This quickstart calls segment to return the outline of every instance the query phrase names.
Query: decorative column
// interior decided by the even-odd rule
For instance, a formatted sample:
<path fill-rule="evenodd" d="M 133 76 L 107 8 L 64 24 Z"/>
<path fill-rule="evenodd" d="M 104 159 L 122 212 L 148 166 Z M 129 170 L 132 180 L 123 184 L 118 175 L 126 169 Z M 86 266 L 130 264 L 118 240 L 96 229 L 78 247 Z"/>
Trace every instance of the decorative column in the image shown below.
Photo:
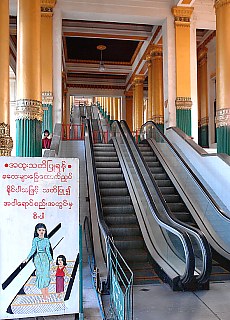
<path fill-rule="evenodd" d="M 203 47 L 198 50 L 197 56 L 198 58 L 198 67 L 197 72 L 198 80 L 197 78 L 198 90 L 198 116 L 199 114 L 198 123 L 198 128 L 199 132 L 198 134 L 199 140 L 198 142 L 200 146 L 204 147 L 208 147 L 209 143 L 208 134 L 208 125 L 209 121 L 208 110 L 208 93 L 207 72 L 207 53 L 208 49 L 205 47 Z"/>
<path fill-rule="evenodd" d="M 152 103 L 153 91 L 152 74 L 152 61 L 151 56 L 149 53 L 146 57 L 148 68 L 148 101 L 147 108 L 146 119 L 147 121 L 152 120 L 153 111 L 152 110 Z"/>
<path fill-rule="evenodd" d="M 130 92 L 125 92 L 126 108 L 126 121 L 128 125 L 131 132 L 133 131 L 133 92 L 129 91 Z"/>
<path fill-rule="evenodd" d="M 144 75 L 138 75 L 134 77 L 135 95 L 135 115 L 136 119 L 135 123 L 136 127 L 135 129 L 138 133 L 138 136 L 141 127 L 143 123 L 143 106 L 144 90 L 143 86 L 144 82 Z"/>
<path fill-rule="evenodd" d="M 163 86 L 163 52 L 162 45 L 153 45 L 152 48 L 151 52 L 152 66 L 152 80 L 153 86 L 152 107 L 152 119 L 163 133 L 164 129 L 164 107 Z"/>
<path fill-rule="evenodd" d="M 18 0 L 17 21 L 17 87 L 16 120 L 16 156 L 22 156 L 33 157 L 42 155 L 42 147 L 41 143 L 42 137 L 42 123 L 43 113 L 41 99 L 41 25 L 40 0 Z"/>
<path fill-rule="evenodd" d="M 42 88 L 42 97 L 43 117 L 42 130 L 49 130 L 52 134 L 53 130 L 53 70 L 53 13 L 53 9 L 56 3 L 56 0 L 41 0 L 41 66 Z"/>
<path fill-rule="evenodd" d="M 113 104 L 114 116 L 114 120 L 118 120 L 118 114 L 119 102 L 119 98 L 113 98 Z"/>
<path fill-rule="evenodd" d="M 176 61 L 176 112 L 177 126 L 182 130 L 188 135 L 191 136 L 191 109 L 192 105 L 191 94 L 190 57 L 190 19 L 194 8 L 190 7 L 173 7 L 172 12 L 174 16 L 175 22 L 175 29 Z"/>
<path fill-rule="evenodd" d="M 230 0 L 215 0 L 216 18 L 216 57 L 217 61 L 216 70 L 216 103 L 217 107 L 216 116 L 217 138 L 217 153 L 226 153 L 230 156 L 230 89 L 230 62 L 229 64 L 230 48 L 229 36 L 230 20 L 229 18 L 230 14 Z"/>
<path fill-rule="evenodd" d="M 13 148 L 13 141 L 10 135 L 10 121 L 9 98 L 9 0 L 2 0 L 0 3 L 0 156 L 11 156 L 11 152 Z"/>

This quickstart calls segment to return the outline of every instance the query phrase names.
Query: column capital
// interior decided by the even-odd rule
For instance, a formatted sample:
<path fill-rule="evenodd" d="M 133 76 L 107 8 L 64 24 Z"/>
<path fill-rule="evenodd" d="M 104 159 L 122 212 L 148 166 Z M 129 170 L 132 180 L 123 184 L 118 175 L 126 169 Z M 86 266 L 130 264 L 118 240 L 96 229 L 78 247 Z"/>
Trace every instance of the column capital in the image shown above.
<path fill-rule="evenodd" d="M 163 49 L 162 45 L 159 45 L 155 44 L 151 46 L 151 50 L 150 52 L 151 58 L 159 57 L 159 56 L 163 57 Z"/>
<path fill-rule="evenodd" d="M 135 85 L 139 85 L 144 83 L 145 77 L 145 75 L 135 75 L 133 80 L 133 84 Z"/>
<path fill-rule="evenodd" d="M 190 19 L 192 15 L 194 8 L 192 7 L 187 7 L 175 6 L 174 8 L 173 6 L 171 10 L 174 17 L 175 23 L 175 25 L 182 26 L 189 26 L 190 24 Z"/>
<path fill-rule="evenodd" d="M 41 12 L 42 16 L 52 16 L 53 14 L 53 9 L 56 4 L 56 1 L 58 0 L 41 0 Z"/>
<path fill-rule="evenodd" d="M 223 6 L 226 6 L 230 4 L 230 0 L 215 0 L 215 2 L 214 6 L 216 10 Z"/>

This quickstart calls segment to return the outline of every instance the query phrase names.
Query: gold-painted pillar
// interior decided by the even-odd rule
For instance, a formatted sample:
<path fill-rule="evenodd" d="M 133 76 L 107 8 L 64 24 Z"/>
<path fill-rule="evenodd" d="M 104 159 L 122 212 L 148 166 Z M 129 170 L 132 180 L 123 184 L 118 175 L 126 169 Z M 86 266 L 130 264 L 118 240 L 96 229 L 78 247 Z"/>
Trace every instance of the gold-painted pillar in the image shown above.
<path fill-rule="evenodd" d="M 203 147 L 208 147 L 208 125 L 209 121 L 208 112 L 208 92 L 207 71 L 207 53 L 208 49 L 205 47 L 203 47 L 199 49 L 197 54 L 198 62 L 197 76 L 198 76 L 197 82 L 198 88 L 198 120 L 199 136 L 199 144 Z"/>
<path fill-rule="evenodd" d="M 153 111 L 152 108 L 152 102 L 153 90 L 152 73 L 152 61 L 151 56 L 149 53 L 146 58 L 148 66 L 148 102 L 147 106 L 146 119 L 147 121 L 152 120 Z"/>
<path fill-rule="evenodd" d="M 41 156 L 42 121 L 43 117 L 43 113 L 41 99 L 41 17 L 40 0 L 18 0 L 17 17 L 17 89 L 16 118 L 16 156 Z"/>
<path fill-rule="evenodd" d="M 1 0 L 0 3 L 0 156 L 10 156 L 13 146 L 13 141 L 10 135 L 9 97 L 9 0 Z"/>
<path fill-rule="evenodd" d="M 134 79 L 135 93 L 135 116 L 136 120 L 135 121 L 135 131 L 139 132 L 140 129 L 143 123 L 143 108 L 144 100 L 143 102 L 144 96 L 144 86 L 143 88 L 144 80 L 144 76 L 142 75 L 136 75 Z"/>
<path fill-rule="evenodd" d="M 172 10 L 175 20 L 175 25 L 176 65 L 176 92 L 177 126 L 183 130 L 186 134 L 191 135 L 191 109 L 192 105 L 191 96 L 191 86 L 190 63 L 190 19 L 194 8 L 190 7 L 181 7 L 173 7 Z"/>
<path fill-rule="evenodd" d="M 42 130 L 49 130 L 51 133 L 53 130 L 53 9 L 56 3 L 56 0 L 41 0 L 41 67 L 42 89 L 42 104 L 44 113 L 43 116 Z"/>
<path fill-rule="evenodd" d="M 226 153 L 230 156 L 230 89 L 230 65 L 229 61 L 230 51 L 229 32 L 230 24 L 230 0 L 215 0 L 216 18 L 216 96 L 217 98 L 216 103 L 217 107 L 216 116 L 217 138 L 217 153 Z"/>
<path fill-rule="evenodd" d="M 125 92 L 126 106 L 126 121 L 128 125 L 131 132 L 134 131 L 133 126 L 133 92 L 129 91 L 130 92 Z"/>
<path fill-rule="evenodd" d="M 152 48 L 151 52 L 152 64 L 152 74 L 153 92 L 154 90 L 152 97 L 152 117 L 153 121 L 157 124 L 162 131 L 163 131 L 164 127 L 164 107 L 163 86 L 163 52 L 162 45 L 153 45 Z"/>
<path fill-rule="evenodd" d="M 110 115 L 110 120 L 114 120 L 114 116 L 113 101 L 113 97 L 109 97 L 109 99 L 108 97 L 109 101 Z"/>
<path fill-rule="evenodd" d="M 119 98 L 115 98 L 114 96 L 113 100 L 113 104 L 114 116 L 114 120 L 118 120 L 118 115 L 119 101 L 118 103 Z"/>

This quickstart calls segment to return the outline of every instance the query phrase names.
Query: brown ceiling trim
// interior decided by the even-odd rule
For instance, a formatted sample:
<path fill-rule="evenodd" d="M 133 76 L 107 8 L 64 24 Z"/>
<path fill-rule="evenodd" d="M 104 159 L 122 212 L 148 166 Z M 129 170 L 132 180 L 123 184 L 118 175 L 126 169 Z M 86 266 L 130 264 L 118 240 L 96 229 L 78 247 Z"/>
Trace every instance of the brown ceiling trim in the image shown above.
<path fill-rule="evenodd" d="M 144 43 L 145 42 L 141 42 L 141 40 L 138 44 L 138 45 L 131 59 L 130 64 L 131 65 L 132 65 L 138 54 L 141 48 Z"/>
<path fill-rule="evenodd" d="M 75 59 L 77 60 L 73 59 L 66 59 L 66 63 L 76 63 L 93 64 L 98 64 L 99 62 L 99 60 L 85 60 Z M 131 63 L 129 62 L 124 62 L 108 61 L 104 61 L 103 60 L 104 64 L 109 65 L 118 65 L 131 66 Z"/>
<path fill-rule="evenodd" d="M 129 23 L 113 22 L 99 21 L 83 20 L 79 20 L 63 19 L 62 22 L 62 26 L 68 28 L 78 27 L 87 29 L 91 28 L 98 29 L 103 29 L 122 30 L 132 31 L 145 32 L 151 32 L 152 28 L 152 26 L 147 24 L 135 24 Z"/>
<path fill-rule="evenodd" d="M 198 50 L 200 50 L 208 44 L 212 39 L 216 37 L 216 30 L 214 30 L 201 44 L 200 43 L 197 49 Z"/>
<path fill-rule="evenodd" d="M 113 89 L 124 90 L 125 88 L 125 86 L 121 86 L 107 85 L 101 85 L 85 84 L 67 84 L 67 87 L 70 88 L 81 88 L 98 89 Z"/>
<path fill-rule="evenodd" d="M 78 73 L 76 72 L 70 73 L 68 70 L 67 77 L 80 78 L 93 78 L 102 79 L 109 80 L 107 79 L 118 80 L 125 80 L 126 76 L 126 75 L 117 74 L 119 75 L 111 74 L 102 74 L 96 73 L 92 74 Z"/>
<path fill-rule="evenodd" d="M 97 33 L 90 33 L 72 32 L 63 32 L 63 35 L 66 37 L 78 37 L 91 38 L 95 38 L 116 39 L 129 40 L 133 40 L 144 41 L 148 39 L 148 37 L 146 36 L 142 36 L 120 35 L 107 34 L 101 33 L 103 34 Z"/>
<path fill-rule="evenodd" d="M 160 26 L 159 25 L 153 36 L 150 42 L 149 43 L 148 47 L 146 49 L 134 71 L 127 84 L 126 83 L 126 88 L 133 82 L 133 78 L 136 73 L 137 70 L 142 62 L 145 58 L 149 50 L 150 45 L 154 43 L 154 41 L 159 33 L 162 27 Z"/>

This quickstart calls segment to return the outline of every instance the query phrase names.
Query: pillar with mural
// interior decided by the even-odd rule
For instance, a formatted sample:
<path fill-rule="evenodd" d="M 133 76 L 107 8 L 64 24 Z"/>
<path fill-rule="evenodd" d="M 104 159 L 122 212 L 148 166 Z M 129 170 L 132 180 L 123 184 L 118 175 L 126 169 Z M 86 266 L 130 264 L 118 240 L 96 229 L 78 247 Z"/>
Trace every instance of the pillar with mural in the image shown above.
<path fill-rule="evenodd" d="M 208 126 L 209 122 L 208 111 L 208 94 L 207 71 L 207 53 L 208 49 L 206 47 L 202 47 L 198 49 L 198 51 L 197 55 L 198 61 L 197 78 L 198 90 L 198 131 L 199 129 L 198 136 L 198 142 L 200 146 L 204 147 L 208 147 L 209 143 L 208 134 Z"/>
<path fill-rule="evenodd" d="M 176 115 L 177 127 L 184 131 L 187 135 L 191 136 L 191 110 L 192 106 L 191 93 L 191 86 L 190 63 L 190 21 L 194 8 L 190 7 L 182 7 L 178 6 L 172 8 L 172 12 L 174 16 L 175 33 L 176 61 Z"/>
<path fill-rule="evenodd" d="M 230 1 L 222 0 L 215 0 L 216 18 L 216 83 L 216 104 L 217 110 L 216 110 L 217 144 L 217 153 L 225 153 L 230 155 L 230 92 L 229 88 L 230 84 L 230 65 L 229 61 L 230 49 L 229 35 L 230 21 L 229 17 L 230 15 Z"/>
<path fill-rule="evenodd" d="M 0 3 L 0 43 L 1 41 L 0 50 L 0 156 L 10 156 L 13 146 L 13 141 L 10 135 L 10 125 L 9 94 L 9 0 L 2 0 Z"/>
<path fill-rule="evenodd" d="M 152 119 L 163 133 L 164 129 L 164 108 L 163 87 L 163 50 L 162 45 L 158 44 L 160 45 L 153 45 L 151 49 L 152 71 L 152 80 L 153 86 L 152 91 L 153 89 L 152 102 Z"/>
<path fill-rule="evenodd" d="M 48 130 L 51 134 L 53 130 L 53 74 L 52 70 L 53 66 L 53 9 L 56 3 L 56 0 L 41 0 L 41 66 L 42 88 L 42 97 L 43 117 L 42 130 Z"/>
<path fill-rule="evenodd" d="M 18 0 L 17 17 L 17 98 L 15 114 L 16 118 L 16 155 L 30 157 L 41 156 L 42 152 L 42 126 L 43 112 L 41 98 L 41 17 L 40 0 Z"/>

